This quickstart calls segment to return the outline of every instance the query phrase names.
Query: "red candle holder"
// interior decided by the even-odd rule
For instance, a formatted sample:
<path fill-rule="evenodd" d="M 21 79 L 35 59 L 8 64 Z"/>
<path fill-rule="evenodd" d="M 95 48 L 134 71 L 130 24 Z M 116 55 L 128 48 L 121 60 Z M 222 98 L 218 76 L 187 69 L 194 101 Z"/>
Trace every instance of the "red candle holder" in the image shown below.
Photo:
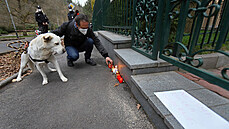
<path fill-rule="evenodd" d="M 122 76 L 120 74 L 116 74 L 116 78 L 120 78 Z"/>
<path fill-rule="evenodd" d="M 112 64 L 110 62 L 108 65 L 109 68 L 112 68 Z"/>
<path fill-rule="evenodd" d="M 118 79 L 116 80 L 118 80 L 122 77 L 120 76 L 115 77 Z"/>
<path fill-rule="evenodd" d="M 121 76 L 118 81 L 120 82 L 118 83 L 123 83 L 123 78 Z"/>

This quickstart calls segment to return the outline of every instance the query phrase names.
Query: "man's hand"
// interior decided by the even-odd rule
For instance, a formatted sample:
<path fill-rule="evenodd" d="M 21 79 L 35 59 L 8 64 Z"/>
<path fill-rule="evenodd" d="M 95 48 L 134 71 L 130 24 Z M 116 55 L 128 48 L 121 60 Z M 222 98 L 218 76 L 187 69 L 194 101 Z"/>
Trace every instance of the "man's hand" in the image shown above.
<path fill-rule="evenodd" d="M 43 25 L 48 25 L 48 23 L 47 22 L 43 22 Z"/>
<path fill-rule="evenodd" d="M 113 64 L 113 60 L 111 58 L 107 57 L 106 58 L 106 63 L 108 66 L 109 61 L 112 65 Z"/>

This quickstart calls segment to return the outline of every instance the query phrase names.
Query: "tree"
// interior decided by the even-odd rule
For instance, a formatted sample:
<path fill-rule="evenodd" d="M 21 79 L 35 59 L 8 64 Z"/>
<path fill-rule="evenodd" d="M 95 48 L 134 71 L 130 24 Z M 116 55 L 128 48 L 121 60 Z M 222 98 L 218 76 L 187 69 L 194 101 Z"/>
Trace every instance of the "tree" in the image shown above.
<path fill-rule="evenodd" d="M 72 3 L 72 0 L 66 0 L 68 4 L 69 3 Z"/>
<path fill-rule="evenodd" d="M 47 16 L 48 17 L 50 22 L 50 26 L 53 29 L 57 28 L 59 24 L 60 25 L 64 22 L 68 21 L 67 18 L 68 9 L 68 5 L 67 0 L 8 0 L 8 3 L 15 22 L 17 28 L 20 29 L 34 29 L 38 26 L 37 25 L 34 14 L 35 14 L 36 9 L 37 5 L 40 5 L 44 12 Z M 7 7 L 4 0 L 0 0 L 0 18 L 1 16 L 0 24 L 0 28 L 12 28 L 12 26 Z M 71 0 L 68 1 L 71 2 Z"/>
<path fill-rule="evenodd" d="M 87 1 L 83 7 L 82 6 L 83 10 L 83 13 L 88 16 L 90 23 L 92 20 L 92 18 L 93 12 L 91 4 L 91 0 L 87 0 Z"/>
<path fill-rule="evenodd" d="M 3 0 L 1 0 L 0 3 L 0 8 L 1 6 L 0 11 L 0 18 L 1 16 L 0 24 L 0 28 L 5 28 L 2 30 L 5 30 L 9 28 L 9 26 L 13 25 L 12 24 L 10 20 L 8 11 L 6 5 L 5 1 Z"/>
<path fill-rule="evenodd" d="M 35 5 L 37 5 L 37 1 L 35 0 L 17 0 L 17 2 L 13 3 L 17 5 L 15 6 L 13 6 L 11 7 L 12 13 L 13 16 L 16 17 L 20 25 L 21 24 L 25 30 L 26 27 L 26 24 L 30 23 L 34 23 L 32 19 L 34 19 L 34 12 L 30 10 L 34 10 Z"/>
<path fill-rule="evenodd" d="M 94 3 L 95 5 L 95 0 L 91 0 L 91 4 L 92 10 L 93 12 Z"/>
<path fill-rule="evenodd" d="M 81 8 L 82 7 L 80 3 L 79 2 L 78 0 L 76 4 L 76 5 Z"/>

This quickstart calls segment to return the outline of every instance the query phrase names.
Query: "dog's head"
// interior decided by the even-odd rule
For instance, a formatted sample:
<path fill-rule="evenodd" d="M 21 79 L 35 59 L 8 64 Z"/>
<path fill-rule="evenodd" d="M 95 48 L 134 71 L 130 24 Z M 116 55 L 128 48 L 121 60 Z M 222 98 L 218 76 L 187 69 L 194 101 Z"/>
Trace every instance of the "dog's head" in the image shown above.
<path fill-rule="evenodd" d="M 53 53 L 54 54 L 63 54 L 65 51 L 65 49 L 61 42 L 61 41 L 60 37 L 52 33 L 45 33 L 47 34 L 42 34 L 42 37 L 41 37 L 43 41 L 43 46 L 41 47 L 44 47 L 46 49 L 50 49 Z"/>

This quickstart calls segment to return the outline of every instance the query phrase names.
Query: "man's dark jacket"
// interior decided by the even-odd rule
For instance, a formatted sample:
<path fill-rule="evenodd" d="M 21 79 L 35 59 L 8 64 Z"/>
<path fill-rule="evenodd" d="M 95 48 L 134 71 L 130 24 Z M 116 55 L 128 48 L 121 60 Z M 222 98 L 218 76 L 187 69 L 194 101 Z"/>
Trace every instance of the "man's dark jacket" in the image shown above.
<path fill-rule="evenodd" d="M 35 18 L 38 23 L 38 27 L 39 26 L 43 25 L 43 22 L 45 22 L 49 23 L 49 20 L 45 14 L 44 14 L 40 11 L 41 12 L 36 12 L 35 14 Z"/>
<path fill-rule="evenodd" d="M 87 38 L 91 38 L 94 42 L 94 44 L 95 46 L 104 58 L 108 57 L 108 53 L 102 45 L 100 41 L 95 35 L 92 29 L 89 27 L 86 35 L 83 35 L 74 24 L 76 24 L 75 23 L 74 19 L 72 22 L 66 22 L 62 24 L 59 28 L 51 32 L 61 37 L 62 36 L 64 35 L 64 42 L 65 46 L 75 46 L 73 47 L 77 48 L 83 44 L 86 40 Z"/>

